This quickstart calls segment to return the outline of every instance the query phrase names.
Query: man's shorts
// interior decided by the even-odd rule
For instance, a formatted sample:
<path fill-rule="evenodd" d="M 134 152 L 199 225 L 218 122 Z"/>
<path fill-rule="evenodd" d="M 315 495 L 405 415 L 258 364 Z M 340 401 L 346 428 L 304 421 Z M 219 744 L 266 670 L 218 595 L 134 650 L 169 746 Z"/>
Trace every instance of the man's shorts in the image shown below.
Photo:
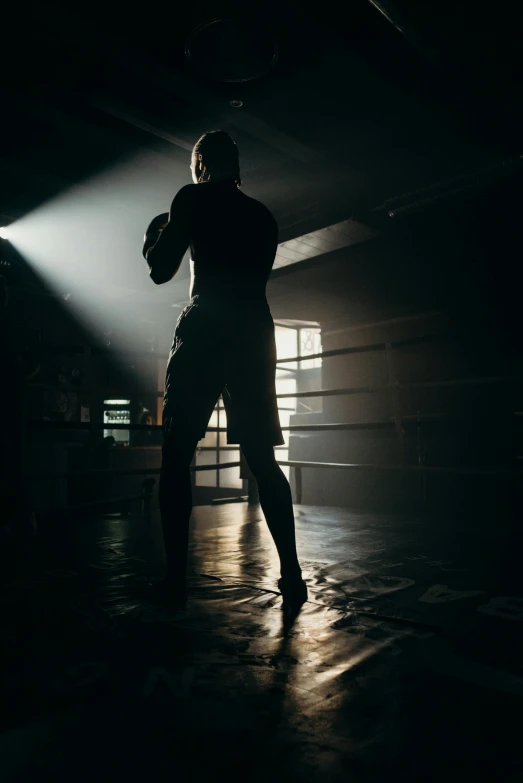
<path fill-rule="evenodd" d="M 223 399 L 227 420 L 227 444 L 241 444 L 250 441 L 269 443 L 274 446 L 284 444 L 279 418 L 275 388 L 276 350 L 273 321 L 267 304 L 263 307 L 222 306 L 218 308 L 201 303 L 196 295 L 180 315 L 177 323 L 167 368 L 163 412 L 163 429 L 165 435 L 183 434 L 198 440 L 204 437 L 213 410 L 221 394 Z"/>

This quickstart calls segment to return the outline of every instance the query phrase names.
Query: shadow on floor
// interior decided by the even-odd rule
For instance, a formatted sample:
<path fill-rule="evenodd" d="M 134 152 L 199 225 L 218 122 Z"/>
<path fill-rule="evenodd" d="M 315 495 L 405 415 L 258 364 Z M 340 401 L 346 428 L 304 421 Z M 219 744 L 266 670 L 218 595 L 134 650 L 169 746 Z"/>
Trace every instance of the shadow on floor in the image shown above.
<path fill-rule="evenodd" d="M 523 696 L 522 657 L 523 597 L 503 584 L 503 543 L 471 523 L 433 522 L 329 508 L 297 507 L 297 539 L 310 599 L 290 628 L 284 625 L 277 585 L 278 569 L 273 546 L 259 508 L 236 504 L 195 508 L 190 545 L 190 599 L 186 611 L 169 612 L 143 600 L 147 578 L 162 571 L 159 520 L 146 523 L 138 518 L 83 519 L 42 535 L 34 565 L 4 587 L 1 598 L 2 698 L 0 748 L 0 773 L 3 781 L 110 779 L 143 775 L 154 781 L 195 780 L 226 774 L 257 781 L 381 781 L 400 774 L 403 780 L 432 781 L 503 774 L 503 780 L 522 779 L 517 721 Z"/>

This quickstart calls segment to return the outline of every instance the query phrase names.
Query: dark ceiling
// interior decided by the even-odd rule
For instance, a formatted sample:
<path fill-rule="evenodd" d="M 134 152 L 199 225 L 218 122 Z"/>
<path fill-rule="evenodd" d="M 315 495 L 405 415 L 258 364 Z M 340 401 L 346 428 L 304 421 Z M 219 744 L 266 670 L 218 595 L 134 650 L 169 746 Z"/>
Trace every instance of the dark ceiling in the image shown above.
<path fill-rule="evenodd" d="M 516 18 L 509 3 L 498 3 L 482 14 L 476 2 L 456 3 L 354 0 L 343 3 L 326 0 L 311 5 L 287 0 L 241 3 L 216 1 L 181 6 L 158 3 L 137 7 L 103 3 L 18 5 L 3 14 L 3 104 L 0 213 L 17 218 L 85 179 L 144 152 L 152 152 L 163 190 L 175 190 L 189 180 L 189 150 L 202 131 L 221 126 L 239 142 L 245 191 L 265 202 L 277 217 L 282 241 L 373 209 L 388 199 L 520 154 L 523 123 L 521 95 L 521 18 Z M 145 197 L 139 211 L 137 237 L 156 210 Z M 230 101 L 243 101 L 241 108 L 231 107 Z"/>

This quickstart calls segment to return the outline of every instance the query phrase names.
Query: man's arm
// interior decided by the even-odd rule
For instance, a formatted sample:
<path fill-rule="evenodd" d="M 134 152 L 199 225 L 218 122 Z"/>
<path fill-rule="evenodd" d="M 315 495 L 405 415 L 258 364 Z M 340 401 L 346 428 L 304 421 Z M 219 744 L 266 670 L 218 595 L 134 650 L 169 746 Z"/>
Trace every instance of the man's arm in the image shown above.
<path fill-rule="evenodd" d="M 175 197 L 172 203 L 167 224 L 162 230 L 161 226 L 154 226 L 153 231 L 146 236 L 143 252 L 149 267 L 151 279 L 157 284 L 165 283 L 171 280 L 179 269 L 184 255 L 190 243 L 193 189 L 196 185 L 187 185 L 182 188 Z M 154 242 L 154 236 L 158 232 L 158 238 Z M 151 244 L 151 233 L 153 242 Z"/>

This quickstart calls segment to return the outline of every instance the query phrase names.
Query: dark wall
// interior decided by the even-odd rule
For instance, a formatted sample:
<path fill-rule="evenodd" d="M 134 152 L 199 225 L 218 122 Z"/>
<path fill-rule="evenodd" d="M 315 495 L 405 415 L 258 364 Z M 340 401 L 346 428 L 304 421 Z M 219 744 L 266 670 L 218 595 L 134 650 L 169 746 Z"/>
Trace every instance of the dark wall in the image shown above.
<path fill-rule="evenodd" d="M 389 348 L 324 359 L 322 370 L 322 389 L 366 387 L 380 391 L 324 398 L 322 423 L 382 423 L 381 428 L 308 434 L 292 437 L 290 459 L 337 463 L 473 468 L 513 468 L 522 449 L 514 432 L 516 410 L 521 409 L 519 340 L 516 336 L 517 296 L 510 281 L 513 259 L 521 257 L 521 237 L 495 200 L 450 205 L 395 225 L 385 237 L 339 252 L 323 262 L 276 280 L 270 287 L 273 294 L 273 311 L 287 310 L 287 317 L 307 317 L 321 322 L 323 350 L 389 342 Z M 490 511 L 507 503 L 509 480 L 491 476 L 421 475 L 406 471 L 391 472 L 308 469 L 303 472 L 303 503 L 350 505 L 401 510 L 441 510 L 449 507 Z M 307 416 L 300 415 L 292 423 L 307 423 Z"/>
<path fill-rule="evenodd" d="M 277 318 L 304 318 L 321 321 L 324 328 L 359 324 L 409 315 L 434 309 L 443 310 L 464 324 L 487 319 L 487 310 L 494 306 L 491 288 L 492 275 L 500 266 L 493 253 L 494 270 L 490 268 L 491 260 L 484 251 L 484 242 L 479 235 L 480 226 L 470 209 L 442 209 L 406 220 L 391 220 L 382 234 L 377 238 L 277 272 L 269 282 L 268 295 L 273 313 Z"/>

